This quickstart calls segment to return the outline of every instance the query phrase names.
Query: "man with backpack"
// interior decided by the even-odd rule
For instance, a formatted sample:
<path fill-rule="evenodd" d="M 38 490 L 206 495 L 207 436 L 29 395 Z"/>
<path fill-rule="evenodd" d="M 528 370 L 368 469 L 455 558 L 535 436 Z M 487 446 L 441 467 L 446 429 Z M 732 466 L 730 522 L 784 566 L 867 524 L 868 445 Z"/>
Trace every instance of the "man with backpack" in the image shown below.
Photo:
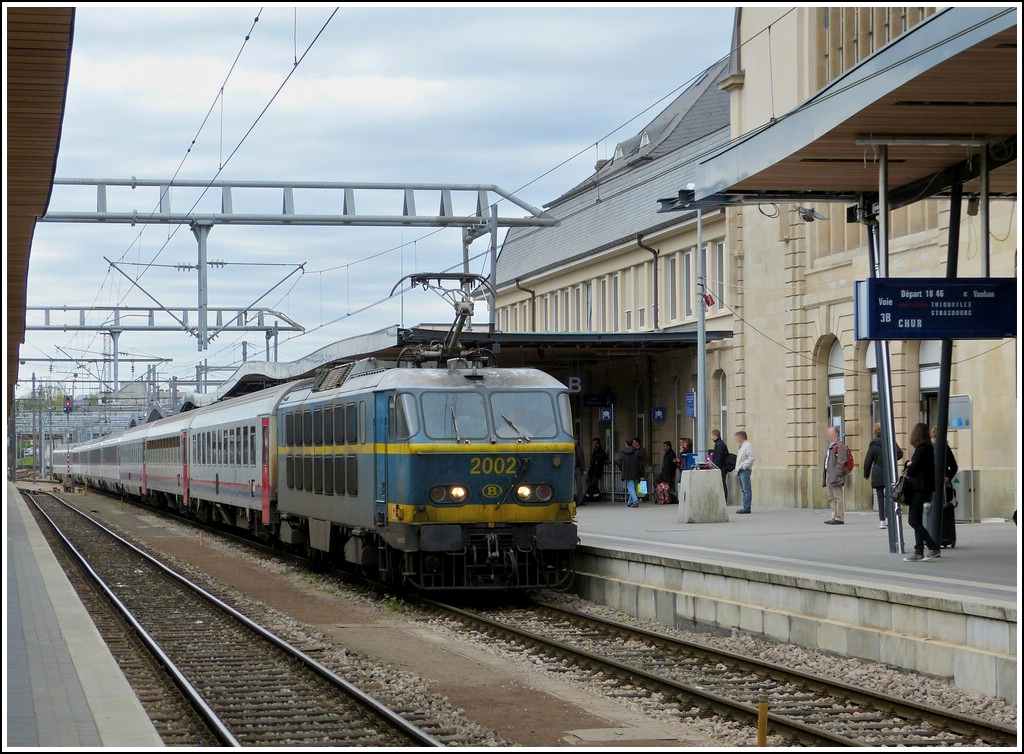
<path fill-rule="evenodd" d="M 845 512 L 844 503 L 844 496 L 846 476 L 854 467 L 852 454 L 845 444 L 841 442 L 838 428 L 834 426 L 829 426 L 826 432 L 828 444 L 823 467 L 823 485 L 826 489 L 829 502 L 833 517 L 823 523 L 830 525 L 843 525 Z"/>

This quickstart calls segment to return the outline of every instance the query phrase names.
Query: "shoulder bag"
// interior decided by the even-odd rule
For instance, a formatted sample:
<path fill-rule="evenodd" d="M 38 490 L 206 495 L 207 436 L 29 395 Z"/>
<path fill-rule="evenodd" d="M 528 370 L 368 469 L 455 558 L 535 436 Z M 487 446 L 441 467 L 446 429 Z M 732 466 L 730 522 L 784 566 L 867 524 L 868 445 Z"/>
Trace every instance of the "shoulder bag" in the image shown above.
<path fill-rule="evenodd" d="M 892 487 L 891 494 L 892 501 L 898 503 L 904 503 L 907 491 L 907 478 L 905 473 L 903 473 Z"/>

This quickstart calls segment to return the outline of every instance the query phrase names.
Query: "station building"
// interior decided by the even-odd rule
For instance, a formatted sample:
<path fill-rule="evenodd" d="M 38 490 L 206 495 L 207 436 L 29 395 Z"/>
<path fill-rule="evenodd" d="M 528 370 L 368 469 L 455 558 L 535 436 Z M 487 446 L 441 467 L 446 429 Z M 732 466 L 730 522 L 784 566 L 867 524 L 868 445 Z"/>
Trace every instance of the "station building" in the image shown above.
<path fill-rule="evenodd" d="M 497 261 L 497 325 L 505 332 L 578 334 L 578 359 L 552 365 L 555 375 L 579 389 L 577 412 L 582 437 L 601 436 L 615 449 L 633 433 L 642 437 L 658 463 L 661 441 L 694 434 L 685 410 L 685 393 L 696 388 L 696 348 L 693 336 L 697 306 L 706 305 L 709 331 L 707 393 L 709 428 L 719 427 L 728 441 L 739 428 L 747 431 L 757 452 L 753 497 L 768 506 L 825 507 L 819 480 L 824 431 L 829 424 L 839 426 L 858 463 L 863 460 L 878 413 L 873 347 L 854 338 L 854 281 L 869 278 L 866 228 L 847 221 L 845 204 L 749 204 L 702 212 L 707 298 L 702 302 L 696 272 L 696 220 L 694 213 L 658 214 L 657 199 L 672 196 L 692 182 L 696 163 L 732 140 L 760 129 L 788 113 L 838 77 L 935 13 L 935 8 L 754 8 L 737 9 L 728 57 L 703 73 L 637 135 L 617 145 L 612 160 L 598 163 L 593 175 L 545 207 L 562 222 L 556 227 L 510 230 Z M 964 518 L 1009 517 L 1015 509 L 1018 454 L 1016 341 L 959 341 L 954 344 L 951 393 L 972 398 L 973 425 L 948 434 L 962 470 L 960 499 L 973 483 L 973 509 L 961 509 Z M 945 276 L 949 201 L 919 201 L 890 213 L 891 275 L 910 277 Z M 936 423 L 940 342 L 895 340 L 891 345 L 896 436 L 902 448 L 914 423 Z M 1017 202 L 993 201 L 990 222 L 992 276 L 1016 276 Z M 649 350 L 640 339 L 634 349 L 587 358 L 593 333 L 677 333 L 678 341 L 664 350 Z M 959 277 L 980 276 L 980 220 L 965 199 Z M 871 491 L 859 472 L 852 474 L 846 506 L 867 509 Z M 614 401 L 614 424 L 601 420 L 602 395 Z M 865 147 L 863 170 L 877 172 L 871 147 Z M 1017 108 L 1015 101 L 977 106 Z M 908 113 L 929 105 L 907 102 Z"/>

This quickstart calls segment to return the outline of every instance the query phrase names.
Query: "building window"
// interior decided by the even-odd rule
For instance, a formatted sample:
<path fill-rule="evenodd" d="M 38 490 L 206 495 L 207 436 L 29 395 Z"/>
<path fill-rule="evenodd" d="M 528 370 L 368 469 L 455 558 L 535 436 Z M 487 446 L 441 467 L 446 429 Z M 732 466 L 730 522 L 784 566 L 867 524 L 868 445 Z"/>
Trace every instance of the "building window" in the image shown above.
<path fill-rule="evenodd" d="M 597 315 L 598 329 L 604 332 L 608 326 L 608 318 L 606 314 L 607 306 L 607 290 L 608 284 L 606 278 L 602 278 L 599 282 L 598 311 Z"/>
<path fill-rule="evenodd" d="M 683 310 L 685 319 L 693 316 L 693 308 L 694 296 L 692 276 L 692 266 L 693 254 L 692 250 L 687 250 L 683 253 L 682 274 L 683 279 L 682 284 Z"/>
<path fill-rule="evenodd" d="M 611 317 L 610 330 L 614 332 L 618 331 L 619 325 L 619 277 L 617 273 L 611 276 L 611 302 L 610 307 Z"/>
<path fill-rule="evenodd" d="M 716 381 L 720 407 L 719 428 L 723 438 L 728 437 L 728 432 L 727 428 L 728 424 L 727 393 L 727 380 L 725 372 L 720 370 L 717 374 Z"/>
<path fill-rule="evenodd" d="M 674 401 L 675 405 L 674 418 L 674 426 L 673 445 L 675 445 L 678 438 L 682 436 L 683 418 L 683 403 L 680 379 L 677 376 L 674 380 Z"/>
<path fill-rule="evenodd" d="M 937 414 L 937 409 L 940 377 L 941 341 L 932 340 L 928 341 L 921 341 L 919 347 L 919 364 L 920 410 L 920 420 L 930 427 L 934 424 Z"/>
<path fill-rule="evenodd" d="M 837 428 L 842 436 L 843 432 L 843 420 L 845 404 L 845 366 L 843 349 L 838 339 L 832 345 L 829 351 L 827 364 L 828 404 L 829 423 Z"/>
<path fill-rule="evenodd" d="M 716 245 L 716 290 L 717 306 L 719 310 L 723 309 L 725 305 L 724 301 L 726 293 L 726 270 L 725 247 L 724 241 L 719 241 Z"/>
<path fill-rule="evenodd" d="M 641 443 L 645 443 L 647 414 L 646 405 L 646 398 L 643 386 L 637 386 L 635 395 L 636 409 L 636 421 L 635 426 L 636 434 L 635 436 L 641 439 Z M 646 470 L 642 468 L 641 474 L 646 476 Z"/>
<path fill-rule="evenodd" d="M 645 308 L 641 307 L 637 309 L 637 326 L 638 330 L 642 330 L 646 327 L 645 314 Z"/>
<path fill-rule="evenodd" d="M 675 321 L 678 316 L 678 294 L 677 271 L 677 255 L 673 254 L 668 258 L 667 271 L 667 280 L 666 291 L 668 302 L 668 313 L 670 321 Z"/>
<path fill-rule="evenodd" d="M 563 326 L 563 331 L 571 331 L 572 327 L 570 321 L 570 296 L 569 289 L 567 288 L 562 291 L 562 308 L 564 321 Z"/>
<path fill-rule="evenodd" d="M 559 310 L 559 301 L 560 293 L 557 291 L 551 295 L 551 331 L 560 331 Z"/>
<path fill-rule="evenodd" d="M 549 315 L 549 304 L 547 295 L 541 298 L 541 316 L 540 331 L 549 331 L 549 323 L 548 319 Z"/>
<path fill-rule="evenodd" d="M 574 329 L 579 332 L 583 331 L 582 321 L 582 316 L 581 297 L 582 291 L 580 286 L 576 286 L 574 290 Z"/>
<path fill-rule="evenodd" d="M 874 342 L 869 342 L 866 349 L 865 356 L 865 367 L 869 374 L 871 398 L 871 408 L 870 413 L 872 426 L 877 423 L 881 423 L 881 417 L 876 356 L 875 346 Z"/>
<path fill-rule="evenodd" d="M 594 315 L 593 286 L 592 282 L 588 281 L 584 284 L 585 298 L 585 325 L 583 329 L 588 332 L 593 332 Z"/>
<path fill-rule="evenodd" d="M 632 330 L 632 311 L 627 309 L 624 313 L 624 330 L 628 332 Z"/>

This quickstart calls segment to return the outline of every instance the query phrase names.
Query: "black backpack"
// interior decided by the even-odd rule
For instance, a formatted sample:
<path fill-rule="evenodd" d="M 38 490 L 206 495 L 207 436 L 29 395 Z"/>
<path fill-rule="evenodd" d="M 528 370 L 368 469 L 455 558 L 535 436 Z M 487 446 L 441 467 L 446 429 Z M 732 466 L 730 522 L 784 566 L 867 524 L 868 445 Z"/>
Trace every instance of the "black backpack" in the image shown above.
<path fill-rule="evenodd" d="M 729 453 L 724 457 L 722 469 L 727 473 L 731 473 L 736 470 L 737 456 L 733 453 Z"/>

